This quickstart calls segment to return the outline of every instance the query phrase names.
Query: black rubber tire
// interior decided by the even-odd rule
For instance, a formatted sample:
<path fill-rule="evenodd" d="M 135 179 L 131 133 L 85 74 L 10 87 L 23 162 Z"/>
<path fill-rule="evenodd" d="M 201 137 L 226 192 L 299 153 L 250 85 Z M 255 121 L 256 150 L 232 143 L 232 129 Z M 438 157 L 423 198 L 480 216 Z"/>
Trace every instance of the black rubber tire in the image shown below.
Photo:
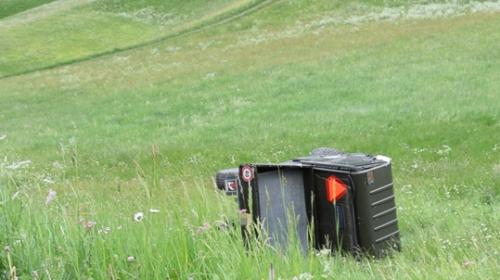
<path fill-rule="evenodd" d="M 220 170 L 216 173 L 215 180 L 217 188 L 223 191 L 225 190 L 225 181 L 228 179 L 233 179 L 238 178 L 239 174 L 239 168 L 233 168 L 229 169 L 226 169 Z"/>
<path fill-rule="evenodd" d="M 309 154 L 312 156 L 322 157 L 338 155 L 343 153 L 333 148 L 325 147 L 320 147 L 315 149 Z"/>

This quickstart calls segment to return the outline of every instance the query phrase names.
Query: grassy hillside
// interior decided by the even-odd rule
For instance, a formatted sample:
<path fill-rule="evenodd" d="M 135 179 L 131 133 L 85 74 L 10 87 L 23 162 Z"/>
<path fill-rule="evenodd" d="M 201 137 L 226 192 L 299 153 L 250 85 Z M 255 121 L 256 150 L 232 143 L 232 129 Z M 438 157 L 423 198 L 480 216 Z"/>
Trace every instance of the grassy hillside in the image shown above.
<path fill-rule="evenodd" d="M 0 19 L 13 15 L 32 8 L 48 3 L 53 1 L 55 0 L 26 0 L 22 1 L 16 0 L 1 0 L 0 3 Z"/>
<path fill-rule="evenodd" d="M 206 1 L 95 1 L 88 0 L 80 1 L 68 0 L 54 2 L 52 6 L 44 10 L 34 12 L 35 20 L 28 18 L 10 18 L 0 23 L 0 33 L 3 39 L 0 44 L 3 53 L 0 59 L 0 76 L 7 76 L 32 70 L 41 69 L 66 63 L 94 57 L 104 53 L 111 53 L 152 41 L 159 40 L 193 29 L 251 6 L 260 1 L 246 0 L 230 1 L 226 0 Z M 52 10 L 61 10 L 57 13 L 53 14 Z"/>
<path fill-rule="evenodd" d="M 469 2 L 446 4 L 394 1 L 292 1 L 276 1 L 248 13 L 240 13 L 251 6 L 252 2 L 210 1 L 99 1 L 41 18 L 29 25 L 0 22 L 1 46 L 0 75 L 11 74 L 96 54 L 130 44 L 139 44 L 178 28 L 191 28 L 205 21 L 207 29 L 47 70 L 0 79 L 0 245 L 10 247 L 0 255 L 0 272 L 15 269 L 21 279 L 37 273 L 42 279 L 140 279 L 189 278 L 266 279 L 271 271 L 283 279 L 380 278 L 499 279 L 500 217 L 500 94 L 500 45 L 500 6 L 494 2 Z M 222 221 L 238 219 L 234 202 L 213 190 L 211 177 L 216 170 L 246 162 L 282 161 L 306 153 L 318 146 L 331 146 L 348 151 L 359 151 L 392 156 L 403 251 L 388 259 L 355 261 L 348 257 L 314 254 L 304 257 L 295 249 L 284 256 L 265 246 L 245 253 L 238 229 L 219 230 Z M 54 200 L 45 206 L 49 188 L 58 192 Z M 133 214 L 141 211 L 146 215 L 142 222 L 134 222 Z M 234 14 L 240 15 L 230 22 L 213 23 Z"/>

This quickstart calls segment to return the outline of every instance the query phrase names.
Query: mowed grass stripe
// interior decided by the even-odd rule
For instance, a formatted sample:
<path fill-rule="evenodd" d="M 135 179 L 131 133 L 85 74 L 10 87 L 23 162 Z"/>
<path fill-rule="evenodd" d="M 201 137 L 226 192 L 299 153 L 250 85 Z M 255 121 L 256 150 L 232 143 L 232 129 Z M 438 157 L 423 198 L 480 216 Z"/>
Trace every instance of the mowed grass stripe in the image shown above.
<path fill-rule="evenodd" d="M 69 65 L 91 60 L 147 46 L 151 45 L 182 36 L 191 34 L 205 30 L 237 19 L 254 12 L 274 2 L 271 0 L 251 1 L 237 1 L 237 5 L 230 5 L 231 9 L 223 9 L 219 12 L 208 15 L 199 20 L 188 23 L 186 23 L 184 28 L 173 33 L 151 40 L 147 40 L 143 42 L 123 47 L 118 46 L 108 51 L 100 52 L 89 55 L 63 61 L 34 69 L 29 69 L 13 73 L 0 76 L 0 80 L 12 77 L 24 75 L 36 72 L 43 71 Z"/>
<path fill-rule="evenodd" d="M 25 0 L 21 1 L 15 0 L 3 0 L 0 4 L 0 20 L 4 20 L 4 18 L 15 16 L 19 14 L 27 11 L 34 8 L 54 1 L 55 0 Z"/>

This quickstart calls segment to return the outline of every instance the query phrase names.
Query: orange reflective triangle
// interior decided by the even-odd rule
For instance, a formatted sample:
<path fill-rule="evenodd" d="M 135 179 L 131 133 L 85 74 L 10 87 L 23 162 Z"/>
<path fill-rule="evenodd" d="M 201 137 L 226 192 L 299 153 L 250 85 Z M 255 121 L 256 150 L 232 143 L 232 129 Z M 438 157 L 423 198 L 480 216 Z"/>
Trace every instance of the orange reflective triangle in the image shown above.
<path fill-rule="evenodd" d="M 336 177 L 332 175 L 327 178 L 325 188 L 326 186 L 326 197 L 328 202 L 333 203 L 340 199 L 345 195 L 347 191 L 347 187 L 341 180 Z"/>

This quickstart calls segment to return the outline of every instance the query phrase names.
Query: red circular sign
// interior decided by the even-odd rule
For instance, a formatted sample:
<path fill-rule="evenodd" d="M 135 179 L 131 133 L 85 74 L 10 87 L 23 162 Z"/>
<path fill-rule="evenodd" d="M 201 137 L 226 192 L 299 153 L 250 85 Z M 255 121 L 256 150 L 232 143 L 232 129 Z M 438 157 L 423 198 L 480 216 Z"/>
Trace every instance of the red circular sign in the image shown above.
<path fill-rule="evenodd" d="M 246 165 L 241 168 L 241 174 L 242 178 L 245 182 L 249 182 L 254 178 L 254 174 L 252 166 Z"/>

